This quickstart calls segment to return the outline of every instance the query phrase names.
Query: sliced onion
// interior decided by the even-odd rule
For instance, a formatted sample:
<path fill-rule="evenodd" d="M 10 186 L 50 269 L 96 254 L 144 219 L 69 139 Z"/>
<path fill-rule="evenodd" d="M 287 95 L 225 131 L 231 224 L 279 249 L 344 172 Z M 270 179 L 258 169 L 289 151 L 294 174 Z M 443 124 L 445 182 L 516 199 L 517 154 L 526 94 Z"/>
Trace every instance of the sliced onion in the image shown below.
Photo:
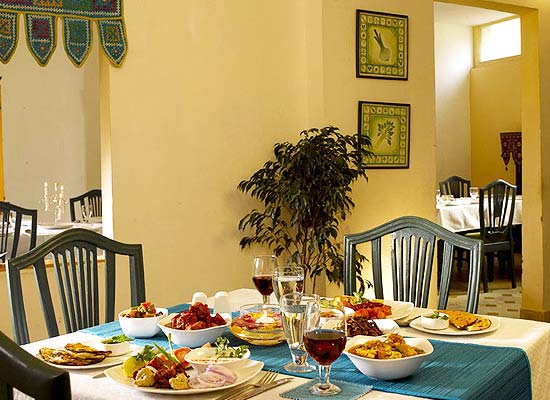
<path fill-rule="evenodd" d="M 211 372 L 217 374 L 221 376 L 226 380 L 226 384 L 231 384 L 235 382 L 237 378 L 237 377 L 233 370 L 230 369 L 221 365 L 208 365 L 205 371 L 207 372 Z"/>

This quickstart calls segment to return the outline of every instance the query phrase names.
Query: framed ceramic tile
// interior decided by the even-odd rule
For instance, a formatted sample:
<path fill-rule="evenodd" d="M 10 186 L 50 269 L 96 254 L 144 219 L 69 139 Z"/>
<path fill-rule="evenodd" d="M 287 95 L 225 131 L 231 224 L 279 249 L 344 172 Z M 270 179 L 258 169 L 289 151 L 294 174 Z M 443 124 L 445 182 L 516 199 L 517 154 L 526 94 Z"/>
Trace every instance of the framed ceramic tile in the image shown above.
<path fill-rule="evenodd" d="M 410 140 L 410 104 L 405 104 L 359 101 L 358 123 L 359 141 L 359 146 L 364 146 L 368 142 L 363 138 L 368 137 L 371 143 L 370 149 L 374 154 L 368 158 L 367 163 L 370 168 L 409 168 Z"/>
<path fill-rule="evenodd" d="M 364 10 L 356 10 L 356 76 L 362 78 L 375 78 L 408 80 L 408 16 L 376 12 Z"/>

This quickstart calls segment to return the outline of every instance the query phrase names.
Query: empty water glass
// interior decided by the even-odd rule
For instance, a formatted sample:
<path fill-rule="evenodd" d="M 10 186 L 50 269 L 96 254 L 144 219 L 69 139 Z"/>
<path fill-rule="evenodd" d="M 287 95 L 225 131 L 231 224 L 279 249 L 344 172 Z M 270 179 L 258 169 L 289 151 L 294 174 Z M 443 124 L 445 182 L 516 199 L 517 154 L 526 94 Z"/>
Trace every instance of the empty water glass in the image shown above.
<path fill-rule="evenodd" d="M 441 196 L 441 192 L 440 190 L 436 190 L 436 204 L 439 204 L 440 202 Z"/>
<path fill-rule="evenodd" d="M 90 205 L 82 205 L 81 209 L 83 222 L 86 223 L 87 223 L 91 222 L 92 214 L 93 214 L 92 209 L 88 206 Z"/>
<path fill-rule="evenodd" d="M 478 199 L 479 197 L 479 188 L 477 187 L 471 187 L 469 191 L 470 197 L 474 200 Z"/>

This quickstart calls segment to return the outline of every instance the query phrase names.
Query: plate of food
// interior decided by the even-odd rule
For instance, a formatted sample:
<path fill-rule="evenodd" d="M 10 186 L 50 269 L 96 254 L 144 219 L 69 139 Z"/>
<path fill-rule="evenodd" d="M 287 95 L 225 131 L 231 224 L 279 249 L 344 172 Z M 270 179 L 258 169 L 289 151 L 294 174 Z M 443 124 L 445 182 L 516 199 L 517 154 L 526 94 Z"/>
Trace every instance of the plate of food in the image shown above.
<path fill-rule="evenodd" d="M 358 336 L 367 336 L 376 337 L 396 333 L 399 331 L 399 327 L 392 319 L 369 319 L 368 317 L 360 315 L 348 315 L 346 318 L 347 338 Z"/>
<path fill-rule="evenodd" d="M 412 321 L 409 326 L 417 330 L 440 335 L 457 336 L 473 335 L 489 333 L 498 329 L 500 325 L 500 318 L 493 316 L 486 316 L 469 313 L 464 311 L 450 310 L 436 310 L 449 316 L 449 327 L 444 329 L 431 329 L 424 326 L 419 318 Z"/>
<path fill-rule="evenodd" d="M 77 370 L 103 368 L 121 364 L 128 358 L 128 353 L 115 356 L 111 356 L 111 351 L 100 350 L 93 346 L 95 342 L 86 342 L 86 344 L 82 343 L 67 343 L 63 348 L 50 348 L 44 347 L 39 349 L 39 353 L 36 356 L 50 364 L 64 369 L 73 370 Z M 141 351 L 143 347 L 135 345 L 130 345 L 129 349 L 133 354 Z M 102 339 L 98 338 L 97 344 Z"/>
<path fill-rule="evenodd" d="M 403 318 L 409 315 L 414 310 L 414 304 L 411 302 L 396 301 L 392 300 L 372 299 L 371 300 L 364 298 L 360 295 L 354 296 L 339 296 L 338 299 L 343 302 L 344 306 L 348 307 L 354 310 L 354 315 L 362 315 L 367 317 L 370 319 L 390 319 L 395 320 Z"/>
<path fill-rule="evenodd" d="M 144 392 L 160 394 L 185 395 L 199 394 L 222 390 L 240 385 L 252 379 L 262 370 L 265 363 L 245 358 L 242 363 L 234 364 L 234 368 L 221 365 L 208 365 L 205 370 L 195 369 L 186 369 L 190 363 L 184 361 L 186 353 L 178 356 L 179 348 L 173 352 L 156 347 L 161 352 L 157 353 L 148 345 L 142 353 L 127 358 L 123 365 L 114 366 L 105 370 L 105 375 L 115 382 L 126 387 Z"/>

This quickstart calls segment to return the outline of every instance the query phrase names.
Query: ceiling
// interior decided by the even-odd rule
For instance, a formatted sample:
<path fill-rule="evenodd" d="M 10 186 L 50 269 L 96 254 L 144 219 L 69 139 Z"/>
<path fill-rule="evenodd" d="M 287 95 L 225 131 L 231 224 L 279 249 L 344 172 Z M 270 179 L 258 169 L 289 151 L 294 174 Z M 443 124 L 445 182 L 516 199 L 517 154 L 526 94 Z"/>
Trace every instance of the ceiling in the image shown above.
<path fill-rule="evenodd" d="M 435 1 L 434 4 L 434 15 L 436 23 L 443 23 L 473 26 L 479 25 L 499 20 L 513 16 L 514 14 L 492 10 L 486 9 L 439 2 Z"/>

